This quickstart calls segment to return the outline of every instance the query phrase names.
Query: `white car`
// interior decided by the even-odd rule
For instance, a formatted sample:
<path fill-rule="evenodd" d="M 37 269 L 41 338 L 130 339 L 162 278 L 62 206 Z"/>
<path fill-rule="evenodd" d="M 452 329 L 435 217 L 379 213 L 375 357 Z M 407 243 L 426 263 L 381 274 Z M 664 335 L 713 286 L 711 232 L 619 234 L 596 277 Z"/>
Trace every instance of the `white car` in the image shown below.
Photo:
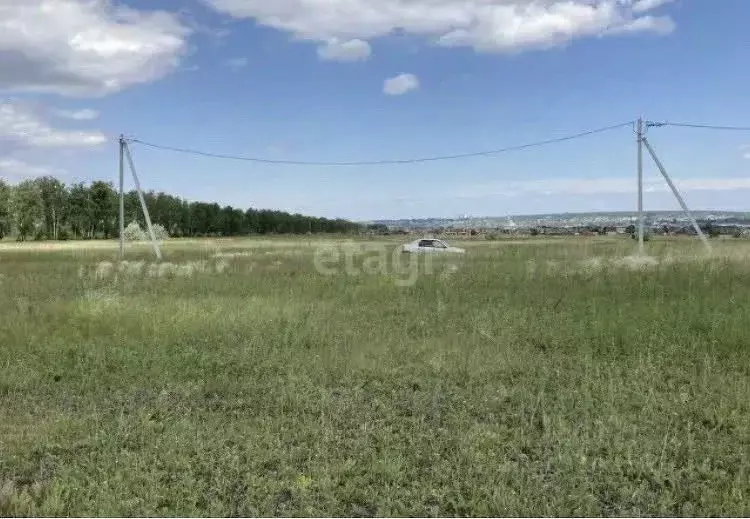
<path fill-rule="evenodd" d="M 433 253 L 454 253 L 461 254 L 465 253 L 465 249 L 450 246 L 442 240 L 427 238 L 429 239 L 421 239 L 402 246 L 402 252 L 407 253 L 416 253 L 420 252 Z"/>

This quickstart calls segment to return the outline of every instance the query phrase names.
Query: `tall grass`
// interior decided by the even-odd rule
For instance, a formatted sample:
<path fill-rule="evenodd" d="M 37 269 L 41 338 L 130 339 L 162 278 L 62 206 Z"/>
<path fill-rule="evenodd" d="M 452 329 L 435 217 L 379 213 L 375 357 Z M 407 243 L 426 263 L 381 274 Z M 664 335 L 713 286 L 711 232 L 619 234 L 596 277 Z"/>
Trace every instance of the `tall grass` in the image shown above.
<path fill-rule="evenodd" d="M 301 239 L 174 243 L 164 250 L 173 267 L 151 274 L 147 247 L 130 250 L 126 267 L 116 264 L 114 248 L 0 249 L 0 515 L 422 515 L 748 515 L 750 420 L 750 305 L 748 248 L 739 242 L 720 242 L 716 258 L 707 260 L 693 241 L 655 241 L 648 243 L 654 262 L 624 259 L 634 251 L 631 240 L 603 239 L 466 242 L 466 257 L 437 262 L 411 286 L 398 286 L 390 266 L 375 274 L 317 273 L 312 260 L 317 247 L 336 242 Z M 357 266 L 368 259 L 358 253 Z"/>

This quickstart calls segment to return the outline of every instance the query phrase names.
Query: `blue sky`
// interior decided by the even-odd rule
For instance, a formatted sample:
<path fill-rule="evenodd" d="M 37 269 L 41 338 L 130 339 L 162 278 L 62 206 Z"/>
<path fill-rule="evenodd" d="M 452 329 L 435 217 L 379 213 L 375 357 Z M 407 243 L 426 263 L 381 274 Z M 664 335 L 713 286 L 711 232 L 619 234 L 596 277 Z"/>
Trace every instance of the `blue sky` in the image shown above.
<path fill-rule="evenodd" d="M 5 71 L 0 128 L 0 175 L 12 180 L 47 172 L 69 181 L 99 179 L 116 181 L 116 135 L 122 133 L 155 143 L 219 153 L 301 161 L 351 161 L 404 158 L 472 152 L 548 139 L 631 120 L 641 114 L 650 119 L 750 126 L 750 76 L 746 64 L 750 3 L 745 0 L 481 0 L 263 0 L 105 1 L 60 0 L 42 9 L 42 0 L 11 0 L 0 11 L 0 26 L 12 28 L 0 37 L 0 63 Z M 629 127 L 579 140 L 495 156 L 423 164 L 348 168 L 286 166 L 227 161 L 175 154 L 132 145 L 143 186 L 198 200 L 357 219 L 623 210 L 635 209 L 635 139 Z M 671 128 L 651 129 L 649 138 L 694 209 L 750 210 L 750 132 L 717 132 Z M 646 209 L 678 209 L 651 162 L 646 162 Z"/>

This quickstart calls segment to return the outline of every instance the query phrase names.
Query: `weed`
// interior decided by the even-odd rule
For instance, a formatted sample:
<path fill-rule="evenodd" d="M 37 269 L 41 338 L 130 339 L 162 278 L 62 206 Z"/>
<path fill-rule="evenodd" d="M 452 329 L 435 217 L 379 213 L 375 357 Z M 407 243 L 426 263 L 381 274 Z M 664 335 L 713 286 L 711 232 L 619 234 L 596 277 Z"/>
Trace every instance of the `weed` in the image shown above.
<path fill-rule="evenodd" d="M 715 260 L 701 255 L 699 243 L 654 237 L 648 244 L 649 259 L 634 257 L 630 239 L 477 241 L 458 244 L 468 250 L 459 263 L 421 272 L 409 286 L 395 285 L 391 268 L 351 277 L 344 269 L 322 276 L 313 263 L 317 247 L 339 246 L 352 251 L 357 269 L 364 262 L 368 243 L 308 239 L 172 240 L 164 244 L 165 263 L 152 263 L 147 246 L 129 245 L 127 263 L 115 263 L 116 243 L 0 248 L 0 510 L 0 515 L 77 516 L 390 515 L 553 516 L 744 516 L 749 515 L 750 439 L 750 295 L 745 284 L 750 246 L 739 240 L 716 242 Z M 400 243 L 383 240 L 389 251 Z"/>

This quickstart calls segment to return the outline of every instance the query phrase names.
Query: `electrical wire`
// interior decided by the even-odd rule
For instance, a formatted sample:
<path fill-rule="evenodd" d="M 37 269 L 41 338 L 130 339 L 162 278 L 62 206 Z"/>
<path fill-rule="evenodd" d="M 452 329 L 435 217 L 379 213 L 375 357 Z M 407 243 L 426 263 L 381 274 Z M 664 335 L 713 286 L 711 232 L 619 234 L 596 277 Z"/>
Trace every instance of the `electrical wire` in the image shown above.
<path fill-rule="evenodd" d="M 750 131 L 750 127 L 734 126 L 724 126 L 703 124 L 687 123 L 659 122 L 649 122 L 647 126 L 658 127 L 662 127 L 666 126 L 701 129 L 731 131 Z"/>
<path fill-rule="evenodd" d="M 168 146 L 148 142 L 135 138 L 125 139 L 129 142 L 155 149 L 212 158 L 278 165 L 307 166 L 366 166 L 389 165 L 410 164 L 453 160 L 493 155 L 548 145 L 568 141 L 593 135 L 624 127 L 634 125 L 634 120 L 558 138 L 484 151 L 452 155 L 438 156 L 393 160 L 383 160 L 348 162 L 328 162 L 280 160 L 205 152 L 193 149 Z"/>

